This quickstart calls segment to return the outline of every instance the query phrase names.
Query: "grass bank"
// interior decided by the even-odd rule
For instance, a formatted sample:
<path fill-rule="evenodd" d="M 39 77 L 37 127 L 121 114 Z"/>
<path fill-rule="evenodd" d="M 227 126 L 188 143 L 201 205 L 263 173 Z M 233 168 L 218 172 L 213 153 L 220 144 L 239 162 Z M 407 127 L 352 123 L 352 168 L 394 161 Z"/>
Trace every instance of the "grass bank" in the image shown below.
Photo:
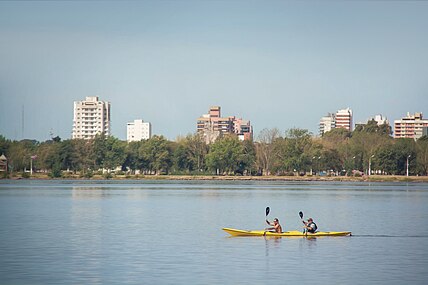
<path fill-rule="evenodd" d="M 83 178 L 77 174 L 64 174 L 63 177 L 53 179 L 72 179 L 81 180 L 85 179 L 96 180 L 180 180 L 184 181 L 197 180 L 205 181 L 208 180 L 231 181 L 334 181 L 341 182 L 339 181 L 358 182 L 428 182 L 428 176 L 411 176 L 387 175 L 377 175 L 357 177 L 339 176 L 333 176 L 329 177 L 323 176 L 226 176 L 204 175 L 115 175 L 113 174 L 108 176 L 95 174 L 90 178 Z M 8 177 L 11 179 L 30 179 L 49 180 L 51 179 L 48 174 L 42 173 L 35 173 L 29 178 L 23 178 L 21 174 L 17 173 Z"/>

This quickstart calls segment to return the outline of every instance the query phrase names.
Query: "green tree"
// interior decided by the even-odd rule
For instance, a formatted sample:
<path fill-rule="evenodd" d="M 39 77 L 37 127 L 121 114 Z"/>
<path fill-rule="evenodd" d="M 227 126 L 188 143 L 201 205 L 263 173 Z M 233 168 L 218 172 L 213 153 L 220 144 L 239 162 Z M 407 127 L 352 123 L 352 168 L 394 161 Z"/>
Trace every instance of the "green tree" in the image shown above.
<path fill-rule="evenodd" d="M 4 136 L 0 135 L 0 155 L 5 154 L 5 155 L 8 154 L 8 151 L 11 144 L 11 141 L 6 139 Z"/>
<path fill-rule="evenodd" d="M 380 135 L 384 135 L 388 136 L 392 134 L 392 130 L 389 124 L 383 123 L 385 124 L 380 125 L 373 119 L 369 121 L 368 120 L 367 124 L 360 124 L 355 128 L 354 132 L 376 133 Z"/>
<path fill-rule="evenodd" d="M 191 135 L 187 135 L 183 142 L 187 153 L 188 158 L 191 162 L 191 164 L 195 170 L 202 171 L 206 171 L 206 157 L 210 147 L 205 143 L 203 135 L 198 133 Z"/>
<path fill-rule="evenodd" d="M 371 161 L 375 167 L 377 159 L 376 156 L 377 151 L 389 143 L 393 140 L 392 138 L 383 134 L 366 132 L 353 132 L 352 137 L 348 140 L 353 153 L 356 158 L 356 162 L 359 169 L 363 171 L 368 169 Z M 372 170 L 374 169 L 372 166 Z"/>
<path fill-rule="evenodd" d="M 392 143 L 386 145 L 377 151 L 375 163 L 377 168 L 379 168 L 383 172 L 387 174 L 397 174 L 398 172 L 397 166 L 398 167 L 397 163 L 399 159 L 400 154 L 398 149 Z"/>
<path fill-rule="evenodd" d="M 290 172 L 294 171 L 305 172 L 310 169 L 311 163 L 311 158 L 310 153 L 312 141 L 311 136 L 308 130 L 294 128 L 287 130 L 283 139 L 278 139 L 276 143 L 276 152 L 280 160 L 276 164 L 277 171 L 286 171 Z"/>
<path fill-rule="evenodd" d="M 245 140 L 242 142 L 243 150 L 243 151 L 237 172 L 241 174 L 246 175 L 250 174 L 250 175 L 256 171 L 256 150 L 253 141 L 249 140 Z"/>
<path fill-rule="evenodd" d="M 125 152 L 126 156 L 124 163 L 124 167 L 127 168 L 133 172 L 138 169 L 139 170 L 148 168 L 141 164 L 141 160 L 139 158 L 139 150 L 144 142 L 145 141 L 134 141 L 128 143 L 125 148 Z"/>
<path fill-rule="evenodd" d="M 396 161 L 397 159 L 396 174 L 406 175 L 407 165 L 407 161 L 409 164 L 408 166 L 409 170 L 409 174 L 414 174 L 416 169 L 416 143 L 413 139 L 407 138 L 402 138 L 398 139 L 395 139 L 395 143 L 394 146 L 396 150 L 397 154 Z"/>
<path fill-rule="evenodd" d="M 186 143 L 183 140 L 175 145 L 175 147 L 173 151 L 173 166 L 175 170 L 175 171 L 179 172 L 181 171 L 185 171 L 189 173 L 194 170 L 194 161 L 190 155 L 190 151 L 187 147 Z"/>
<path fill-rule="evenodd" d="M 171 149 L 168 141 L 162 136 L 157 136 L 155 135 L 144 143 L 140 148 L 139 153 L 139 157 L 143 160 L 148 162 L 148 171 L 157 174 L 163 171 L 168 173 L 169 169 L 171 165 Z"/>
<path fill-rule="evenodd" d="M 110 136 L 106 138 L 105 143 L 105 158 L 104 158 L 102 166 L 106 169 L 113 169 L 117 167 L 121 167 L 121 169 L 122 169 L 126 159 L 126 155 L 125 150 L 126 142 L 121 141 L 114 137 Z"/>
<path fill-rule="evenodd" d="M 226 136 L 219 138 L 212 144 L 209 152 L 207 155 L 207 165 L 210 169 L 219 173 L 220 174 L 226 173 L 227 174 L 233 173 L 238 170 L 243 157 L 243 153 L 244 149 L 242 144 L 236 136 Z"/>
<path fill-rule="evenodd" d="M 72 150 L 72 163 L 74 171 L 81 170 L 83 175 L 90 169 L 93 170 L 95 169 L 95 165 L 93 157 L 93 148 L 94 140 L 74 139 L 71 140 Z M 92 171 L 90 171 L 90 175 L 92 175 Z"/>
<path fill-rule="evenodd" d="M 22 171 L 25 169 L 30 169 L 30 164 L 31 156 L 35 155 L 36 153 L 38 142 L 34 140 L 23 140 L 19 141 L 13 141 L 10 145 L 7 156 L 9 165 L 12 171 Z"/>
<path fill-rule="evenodd" d="M 422 175 L 428 175 L 428 136 L 424 136 L 417 140 L 416 145 L 417 155 L 416 153 L 417 159 L 417 173 L 421 174 Z"/>

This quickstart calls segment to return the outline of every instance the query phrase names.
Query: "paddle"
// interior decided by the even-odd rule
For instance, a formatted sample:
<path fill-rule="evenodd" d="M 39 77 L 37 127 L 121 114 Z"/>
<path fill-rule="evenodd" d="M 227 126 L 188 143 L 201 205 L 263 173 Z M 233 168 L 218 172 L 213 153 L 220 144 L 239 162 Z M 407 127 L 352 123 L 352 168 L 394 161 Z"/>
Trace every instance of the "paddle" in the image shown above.
<path fill-rule="evenodd" d="M 303 212 L 301 211 L 300 210 L 299 215 L 303 223 L 305 224 L 303 220 Z M 303 232 L 304 234 L 306 229 L 304 227 Z"/>
<path fill-rule="evenodd" d="M 266 220 L 267 222 L 267 217 L 270 211 L 270 207 L 266 207 L 265 212 L 266 216 Z M 264 237 L 266 234 L 266 230 L 264 233 Z"/>

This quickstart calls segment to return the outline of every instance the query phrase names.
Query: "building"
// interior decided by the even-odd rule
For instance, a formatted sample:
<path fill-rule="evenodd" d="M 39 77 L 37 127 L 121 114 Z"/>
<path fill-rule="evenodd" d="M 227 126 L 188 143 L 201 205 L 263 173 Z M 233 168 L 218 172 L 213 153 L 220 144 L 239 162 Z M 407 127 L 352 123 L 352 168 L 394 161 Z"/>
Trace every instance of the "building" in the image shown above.
<path fill-rule="evenodd" d="M 226 134 L 235 134 L 242 140 L 252 140 L 253 136 L 253 129 L 249 121 L 241 118 L 237 118 L 234 116 L 225 117 L 221 117 L 221 106 L 214 106 L 210 108 L 209 113 L 203 115 L 197 119 L 197 132 L 202 133 L 207 143 L 211 143 L 215 141 L 219 136 Z"/>
<path fill-rule="evenodd" d="M 336 113 L 335 118 L 335 122 L 336 128 L 344 128 L 348 130 L 348 131 L 352 131 L 353 121 L 353 114 L 351 109 L 349 108 L 345 108 L 347 109 L 338 110 Z"/>
<path fill-rule="evenodd" d="M 412 138 L 416 140 L 424 135 L 424 131 L 428 126 L 428 120 L 424 120 L 422 112 L 418 112 L 411 116 L 410 113 L 407 113 L 407 116 L 402 118 L 398 120 L 394 120 L 394 138 Z"/>
<path fill-rule="evenodd" d="M 355 130 L 359 130 L 359 131 L 363 130 L 373 121 L 375 122 L 377 126 L 387 125 L 389 130 L 392 130 L 388 120 L 385 116 L 384 118 L 381 114 L 379 114 L 372 117 L 370 117 L 367 121 L 366 123 L 360 122 L 355 124 Z"/>
<path fill-rule="evenodd" d="M 7 172 L 8 170 L 8 161 L 5 155 L 3 153 L 0 157 L 0 172 Z"/>
<path fill-rule="evenodd" d="M 238 137 L 241 141 L 248 140 L 252 140 L 253 138 L 253 130 L 250 121 L 239 118 L 240 119 L 235 119 L 233 124 L 234 128 L 234 133 L 238 135 Z"/>
<path fill-rule="evenodd" d="M 382 114 L 377 114 L 379 115 L 374 115 L 376 116 L 372 118 L 369 120 L 373 120 L 376 121 L 378 126 L 380 126 L 384 124 L 390 125 L 389 124 L 389 122 L 387 118 L 382 116 Z"/>
<path fill-rule="evenodd" d="M 151 124 L 140 119 L 136 120 L 132 121 L 134 122 L 128 122 L 127 125 L 127 141 L 129 142 L 134 141 L 138 141 L 150 139 L 152 135 L 151 130 Z"/>
<path fill-rule="evenodd" d="M 351 108 L 339 110 L 335 113 L 329 113 L 325 116 L 321 118 L 319 125 L 319 131 L 321 137 L 324 133 L 325 133 L 335 128 L 344 128 L 350 131 L 352 131 L 353 119 L 353 114 Z"/>
<path fill-rule="evenodd" d="M 328 113 L 327 116 L 322 117 L 319 124 L 319 133 L 321 137 L 325 132 L 326 132 L 330 131 L 336 127 L 336 123 L 335 114 L 331 113 Z"/>
<path fill-rule="evenodd" d="M 73 124 L 72 139 L 90 139 L 94 138 L 98 134 L 103 134 L 107 136 L 111 135 L 110 124 L 110 102 L 104 101 L 99 101 L 99 97 L 86 97 L 86 101 L 74 101 L 74 115 Z"/>

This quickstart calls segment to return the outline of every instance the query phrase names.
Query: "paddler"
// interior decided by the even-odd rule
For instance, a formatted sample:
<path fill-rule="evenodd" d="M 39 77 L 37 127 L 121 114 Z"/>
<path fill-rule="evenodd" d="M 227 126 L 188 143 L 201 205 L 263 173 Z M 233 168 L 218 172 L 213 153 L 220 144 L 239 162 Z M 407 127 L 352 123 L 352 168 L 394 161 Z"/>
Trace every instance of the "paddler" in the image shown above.
<path fill-rule="evenodd" d="M 268 228 L 264 229 L 267 231 L 273 231 L 277 233 L 282 233 L 282 228 L 279 222 L 278 218 L 275 218 L 273 221 L 273 223 L 270 223 L 266 218 L 266 223 L 271 226 L 274 226 L 270 228 Z"/>
<path fill-rule="evenodd" d="M 314 222 L 312 218 L 310 218 L 306 221 L 308 222 L 303 221 L 304 225 L 305 225 L 304 228 L 306 231 L 306 232 L 311 233 L 315 233 L 317 229 L 317 225 Z"/>

